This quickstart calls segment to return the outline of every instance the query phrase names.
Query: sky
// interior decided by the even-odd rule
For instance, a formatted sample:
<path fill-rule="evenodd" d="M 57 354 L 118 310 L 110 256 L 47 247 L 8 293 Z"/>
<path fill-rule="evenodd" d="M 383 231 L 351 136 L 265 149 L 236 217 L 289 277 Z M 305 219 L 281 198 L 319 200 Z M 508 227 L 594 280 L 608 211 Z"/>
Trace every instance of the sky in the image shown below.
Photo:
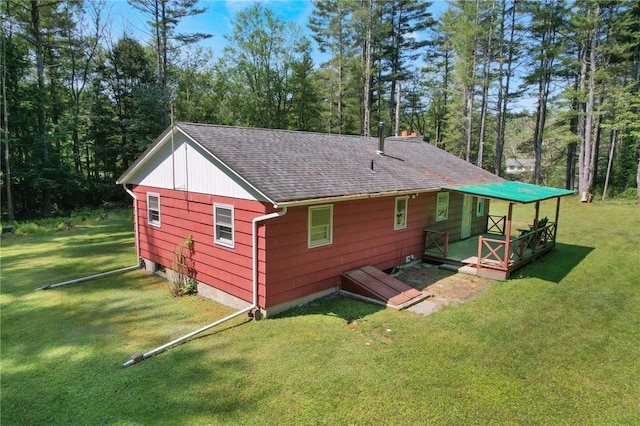
<path fill-rule="evenodd" d="M 201 0 L 198 6 L 208 8 L 207 12 L 196 16 L 184 18 L 177 28 L 177 32 L 190 33 L 200 32 L 214 35 L 200 42 L 200 45 L 212 48 L 215 57 L 219 57 L 226 43 L 224 36 L 231 33 L 233 19 L 236 14 L 254 3 L 250 0 Z M 147 41 L 149 37 L 145 16 L 129 5 L 126 0 L 110 0 L 107 5 L 107 12 L 111 16 L 112 33 L 114 40 L 125 32 L 141 41 Z M 261 0 L 260 3 L 269 8 L 282 20 L 297 23 L 311 39 L 307 24 L 314 6 L 310 0 Z M 316 56 L 319 52 L 314 44 Z"/>
<path fill-rule="evenodd" d="M 317 66 L 329 59 L 328 54 L 321 54 L 308 26 L 309 18 L 313 11 L 313 4 L 311 0 L 200 0 L 197 7 L 206 7 L 207 11 L 200 15 L 183 18 L 177 28 L 177 33 L 194 33 L 198 32 L 212 34 L 212 37 L 198 42 L 200 46 L 212 48 L 214 58 L 220 58 L 226 44 L 225 35 L 232 32 L 232 25 L 235 15 L 257 1 L 274 12 L 276 16 L 284 21 L 296 23 L 310 40 L 313 51 L 312 58 Z M 128 4 L 127 0 L 108 0 L 105 12 L 109 18 L 111 38 L 115 41 L 125 33 L 143 43 L 147 43 L 151 37 L 146 21 L 148 18 Z M 431 0 L 430 11 L 436 19 L 447 9 L 449 3 L 445 0 Z M 517 108 L 531 110 L 535 101 L 531 98 L 524 97 L 517 102 Z"/>
<path fill-rule="evenodd" d="M 200 45 L 212 48 L 214 57 L 220 57 L 226 42 L 224 35 L 232 33 L 232 24 L 234 16 L 240 11 L 253 4 L 255 0 L 201 0 L 197 7 L 208 7 L 207 13 L 195 16 L 184 18 L 177 28 L 177 32 L 188 33 L 194 33 L 199 32 L 213 34 L 211 38 L 201 41 Z M 106 12 L 110 15 L 111 31 L 113 39 L 117 40 L 124 32 L 140 41 L 145 42 L 149 39 L 148 27 L 146 23 L 147 18 L 141 13 L 128 4 L 127 0 L 108 0 Z M 258 0 L 262 4 L 273 11 L 276 16 L 283 20 L 298 24 L 311 41 L 314 52 L 314 61 L 318 64 L 328 58 L 320 53 L 307 25 L 313 10 L 313 4 L 311 0 Z M 434 0 L 430 10 L 436 16 L 445 9 L 448 3 L 444 0 Z"/>

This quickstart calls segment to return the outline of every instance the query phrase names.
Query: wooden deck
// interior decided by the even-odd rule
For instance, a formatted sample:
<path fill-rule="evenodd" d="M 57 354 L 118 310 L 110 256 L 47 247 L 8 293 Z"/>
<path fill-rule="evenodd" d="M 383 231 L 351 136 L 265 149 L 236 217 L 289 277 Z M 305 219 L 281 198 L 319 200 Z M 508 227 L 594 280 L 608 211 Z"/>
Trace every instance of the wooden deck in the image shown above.
<path fill-rule="evenodd" d="M 423 293 L 394 278 L 380 270 L 372 266 L 366 266 L 355 269 L 343 273 L 341 279 L 341 289 L 349 295 L 377 301 L 381 304 L 394 309 L 402 309 L 410 306 L 423 300 L 429 296 L 429 294 Z"/>
<path fill-rule="evenodd" d="M 512 272 L 533 261 L 554 248 L 556 223 L 550 223 L 535 232 L 525 232 L 518 236 L 512 235 L 507 244 L 507 239 L 505 235 L 490 233 L 480 235 L 456 242 L 449 242 L 447 234 L 435 238 L 433 233 L 425 230 L 425 249 L 422 259 L 429 262 L 444 263 L 474 268 L 477 276 L 501 280 L 507 279 Z"/>

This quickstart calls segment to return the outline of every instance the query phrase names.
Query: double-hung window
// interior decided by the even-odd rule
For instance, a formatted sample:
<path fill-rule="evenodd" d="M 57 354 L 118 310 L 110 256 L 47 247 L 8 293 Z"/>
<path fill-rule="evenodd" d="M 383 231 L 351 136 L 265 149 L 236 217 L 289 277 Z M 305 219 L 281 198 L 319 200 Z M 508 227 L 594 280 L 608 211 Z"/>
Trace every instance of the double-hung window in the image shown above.
<path fill-rule="evenodd" d="M 308 212 L 308 246 L 309 248 L 332 244 L 333 211 L 333 205 L 324 205 L 322 206 L 310 206 Z"/>
<path fill-rule="evenodd" d="M 394 230 L 405 229 L 407 225 L 407 197 L 399 197 L 395 199 L 395 213 Z"/>
<path fill-rule="evenodd" d="M 161 227 L 160 202 L 160 195 L 156 193 L 147 193 L 147 212 L 148 224 L 157 227 Z"/>
<path fill-rule="evenodd" d="M 449 201 L 449 192 L 442 192 L 437 194 L 436 220 L 437 221 L 444 221 L 448 219 Z"/>
<path fill-rule="evenodd" d="M 214 203 L 214 243 L 227 247 L 232 248 L 234 247 L 234 211 L 233 206 Z"/>

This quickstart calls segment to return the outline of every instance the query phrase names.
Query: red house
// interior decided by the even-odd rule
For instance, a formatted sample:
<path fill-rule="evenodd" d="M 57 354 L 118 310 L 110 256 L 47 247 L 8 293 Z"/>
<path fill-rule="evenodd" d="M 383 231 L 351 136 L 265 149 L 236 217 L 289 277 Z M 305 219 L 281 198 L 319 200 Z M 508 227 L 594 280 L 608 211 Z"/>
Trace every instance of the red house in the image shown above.
<path fill-rule="evenodd" d="M 136 242 L 147 269 L 170 268 L 176 247 L 190 236 L 193 242 L 191 259 L 200 294 L 235 307 L 245 307 L 253 301 L 265 315 L 272 315 L 293 306 L 330 293 L 339 288 L 341 273 L 369 264 L 383 270 L 423 256 L 425 229 L 445 232 L 451 242 L 487 231 L 488 201 L 441 188 L 486 183 L 500 183 L 502 179 L 417 138 L 408 137 L 379 139 L 367 137 L 182 123 L 177 123 L 164 131 L 118 180 L 134 198 L 136 219 Z"/>

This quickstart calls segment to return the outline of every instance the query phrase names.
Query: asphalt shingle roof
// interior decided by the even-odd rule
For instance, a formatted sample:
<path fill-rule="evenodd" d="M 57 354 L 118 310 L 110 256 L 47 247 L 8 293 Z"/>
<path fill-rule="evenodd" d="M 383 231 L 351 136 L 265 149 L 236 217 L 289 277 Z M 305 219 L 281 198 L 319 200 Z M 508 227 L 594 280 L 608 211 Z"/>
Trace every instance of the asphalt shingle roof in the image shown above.
<path fill-rule="evenodd" d="M 500 182 L 502 179 L 430 144 L 416 141 L 411 138 L 387 138 L 385 142 L 384 155 L 377 154 L 378 138 L 269 129 L 261 129 L 187 123 L 179 122 L 176 126 L 272 200 L 279 203 L 290 201 L 350 195 L 381 193 L 399 191 L 436 189 L 447 186 Z"/>

